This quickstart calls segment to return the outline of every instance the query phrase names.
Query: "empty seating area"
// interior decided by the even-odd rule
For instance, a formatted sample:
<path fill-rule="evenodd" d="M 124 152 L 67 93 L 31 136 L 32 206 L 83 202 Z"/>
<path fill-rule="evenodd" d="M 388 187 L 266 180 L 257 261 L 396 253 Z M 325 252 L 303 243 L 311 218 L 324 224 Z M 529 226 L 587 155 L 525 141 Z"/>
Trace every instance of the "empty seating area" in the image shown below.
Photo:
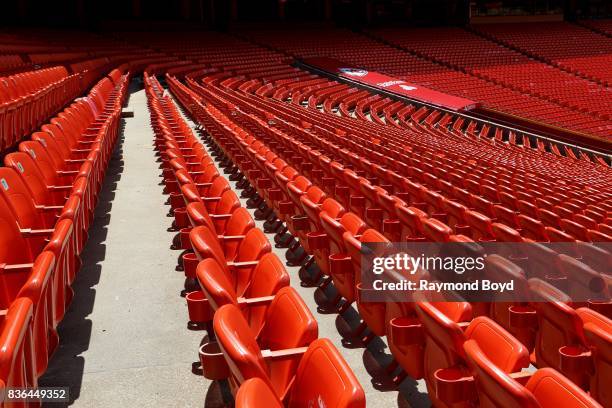
<path fill-rule="evenodd" d="M 273 30 L 241 33 L 256 41 L 300 58 L 319 56 L 330 56 L 353 66 L 386 73 L 407 81 L 429 87 L 444 92 L 482 102 L 486 107 L 560 127 L 602 137 L 609 137 L 611 129 L 609 89 L 566 74 L 556 69 L 548 69 L 537 63 L 532 64 L 547 80 L 534 83 L 531 76 L 528 83 L 518 77 L 510 84 L 507 76 L 513 73 L 500 72 L 496 80 L 489 75 L 473 75 L 463 66 L 453 66 L 443 59 L 435 59 L 435 46 L 427 41 L 428 54 L 416 49 L 410 52 L 396 48 L 363 35 L 345 30 L 330 29 L 326 30 L 296 30 L 280 34 Z M 555 75 L 562 78 L 572 90 L 565 89 L 561 101 L 557 92 L 559 84 L 557 80 L 552 84 L 546 85 Z M 385 40 L 400 46 L 402 35 L 389 35 Z M 577 83 L 580 95 L 578 99 L 570 97 L 576 87 L 571 85 Z M 436 33 L 433 42 L 444 43 L 443 37 Z M 498 53 L 508 54 L 513 52 L 499 47 Z M 527 75 L 534 75 L 529 67 Z M 418 31 L 407 31 L 409 36 Z M 479 46 L 486 42 L 477 40 Z M 497 48 L 492 43 L 489 47 Z M 512 66 L 505 66 L 506 71 Z M 441 30 L 442 36 L 446 30 Z"/>
<path fill-rule="evenodd" d="M 490 25 L 475 26 L 474 29 L 500 43 L 552 64 L 560 68 L 610 87 L 612 76 L 609 68 L 612 61 L 612 46 L 609 38 L 577 25 L 563 22 L 551 23 L 498 25 L 488 26 Z"/>
<path fill-rule="evenodd" d="M 612 109 L 609 92 L 605 85 L 601 85 L 535 60 L 515 51 L 460 28 L 436 28 L 434 29 L 422 29 L 402 30 L 384 29 L 373 31 L 374 35 L 417 54 L 494 83 L 539 98 L 606 120 Z"/>
<path fill-rule="evenodd" d="M 0 145 L 1 150 L 12 146 L 21 139 L 40 127 L 49 117 L 76 97 L 82 92 L 79 75 L 69 75 L 65 67 L 53 67 L 9 76 L 0 79 L 2 83 L 2 93 L 3 99 L 0 106 L 0 121 L 3 130 Z"/>
<path fill-rule="evenodd" d="M 601 19 L 597 20 L 579 20 L 579 24 L 590 29 L 594 31 L 608 36 L 612 36 L 612 19 Z"/>
<path fill-rule="evenodd" d="M 288 275 L 281 261 L 271 251 L 271 245 L 240 202 L 226 179 L 217 172 L 214 162 L 179 113 L 171 97 L 163 95 L 163 89 L 156 78 L 145 73 L 145 82 L 153 125 L 156 135 L 155 144 L 160 154 L 166 189 L 175 219 L 174 226 L 179 233 L 178 246 L 187 251 L 182 254 L 182 265 L 188 284 L 199 289 L 186 292 L 190 325 L 208 327 L 208 339 L 199 346 L 202 374 L 209 380 L 228 380 L 233 394 L 241 394 L 244 406 L 259 405 L 262 392 L 272 406 L 282 406 L 282 400 L 295 407 L 317 403 L 326 406 L 344 406 L 365 407 L 365 394 L 349 367 L 329 340 L 319 339 L 316 320 L 295 290 L 291 288 Z M 259 379 L 257 390 L 250 389 L 250 379 Z"/>
<path fill-rule="evenodd" d="M 179 80 L 168 74 L 166 80 L 175 96 L 205 130 L 216 156 L 243 188 L 257 219 L 264 220 L 264 229 L 276 232 L 275 243 L 287 248 L 287 263 L 302 265 L 304 282 L 322 290 L 333 285 L 337 295 L 320 305 L 321 311 L 342 313 L 355 304 L 363 322 L 346 340 L 346 344 L 368 344 L 375 336 L 385 336 L 396 361 L 387 370 L 398 384 L 405 378 L 424 379 L 434 406 L 446 406 L 457 397 L 450 389 L 447 395 L 434 390 L 445 385 L 444 375 L 454 376 L 459 365 L 489 385 L 480 367 L 496 366 L 521 389 L 515 401 L 530 400 L 547 407 L 551 395 L 558 395 L 571 406 L 596 405 L 592 397 L 606 405 L 605 396 L 597 391 L 598 374 L 579 381 L 575 371 L 546 358 L 550 346 L 542 338 L 558 336 L 546 331 L 544 322 L 526 338 L 494 310 L 467 303 L 440 308 L 427 303 L 386 305 L 363 303 L 359 300 L 360 247 L 363 243 L 410 240 L 451 241 L 504 241 L 609 240 L 607 220 L 591 230 L 582 224 L 584 210 L 574 215 L 547 201 L 561 194 L 577 194 L 577 189 L 528 198 L 531 193 L 547 191 L 543 183 L 529 191 L 516 191 L 517 183 L 509 183 L 507 193 L 499 189 L 502 178 L 493 175 L 496 194 L 484 189 L 482 180 L 469 185 L 470 174 L 455 177 L 442 166 L 426 167 L 402 153 L 401 143 L 410 142 L 410 153 L 432 159 L 444 151 L 465 169 L 471 157 L 495 157 L 513 168 L 516 177 L 533 165 L 512 160 L 512 143 L 481 143 L 468 135 L 481 133 L 475 128 L 440 134 L 419 123 L 419 116 L 432 117 L 433 123 L 441 116 L 426 111 L 403 120 L 412 121 L 411 132 L 405 128 L 387 111 L 386 120 L 371 118 L 372 100 L 361 105 L 367 114 L 355 114 L 357 106 L 337 108 L 347 97 L 359 94 L 364 100 L 376 98 L 325 79 L 309 79 L 311 86 L 300 87 L 301 78 L 280 78 L 276 85 L 250 71 L 248 76 L 216 72 Z M 189 240 L 199 262 L 188 267 L 191 256 L 182 258 L 186 272 L 191 267 L 208 301 L 216 304 L 222 285 L 213 277 L 223 273 L 217 262 L 207 259 L 223 249 L 214 249 L 194 221 L 201 217 L 190 199 L 194 192 L 181 183 L 190 180 L 177 174 L 173 185 L 181 189 L 179 196 L 170 194 L 177 206 L 187 202 L 187 218 L 174 212 L 177 229 L 192 224 Z M 230 367 L 230 383 L 245 381 L 244 372 L 255 370 L 233 360 L 234 347 L 252 348 L 257 346 L 235 346 L 245 340 L 234 337 L 242 323 L 218 322 L 215 313 L 214 330 L 232 332 L 233 336 L 218 335 L 219 346 Z M 465 343 L 467 356 L 441 362 L 436 354 L 449 347 L 432 334 L 449 329 L 447 319 L 467 325 Z M 611 322 L 596 310 L 569 307 L 555 312 L 575 316 L 583 331 L 592 324 L 605 332 Z M 605 191 L 609 191 L 609 169 L 595 165 L 591 176 L 556 169 L 553 174 L 571 177 L 574 187 L 586 178 Z M 423 340 L 398 340 L 402 321 L 420 322 Z M 573 203 L 592 196 L 588 211 L 599 203 L 607 209 L 609 194 L 597 195 L 585 184 L 585 195 L 568 199 Z M 236 292 L 222 295 L 236 298 L 249 287 L 236 269 L 226 284 Z M 198 171 L 202 186 L 219 189 L 211 171 Z M 543 378 L 560 384 L 541 395 L 535 386 Z M 464 383 L 466 401 L 484 400 L 490 391 L 468 394 L 470 384 Z M 541 152 L 532 160 L 540 162 L 549 157 L 563 167 L 577 158 L 559 162 L 549 153 Z M 274 392 L 265 395 L 284 397 L 287 391 L 282 385 L 271 383 Z M 478 340 L 481 329 L 500 340 Z M 237 319 L 233 312 L 221 309 L 223 320 Z M 531 280 L 537 276 L 537 269 L 519 272 Z M 535 312 L 544 320 L 549 314 L 534 303 Z M 502 391 L 508 381 L 495 376 L 496 386 Z M 507 354 L 498 347 L 486 349 L 487 345 L 509 344 Z M 535 373 L 523 371 L 531 363 L 542 370 Z M 448 348 L 450 355 L 464 356 L 466 351 Z M 246 381 L 245 387 L 257 389 L 259 381 Z M 512 355 L 510 360 L 494 362 L 500 355 Z M 537 174 L 543 177 L 550 164 L 538 169 Z M 605 273 L 600 264 L 584 266 Z M 585 341 L 583 348 L 595 347 L 595 342 Z M 181 234 L 181 245 L 189 244 L 186 235 Z M 241 402 L 247 392 L 243 390 L 236 394 Z M 386 140 L 377 139 L 384 127 Z M 500 406 L 512 406 L 509 398 Z M 462 152 L 461 138 L 467 139 Z M 184 167 L 175 161 L 175 170 Z M 395 106 L 396 113 L 406 107 Z M 230 253 L 240 254 L 235 246 Z M 520 154 L 530 157 L 524 148 Z M 564 185 L 559 181 L 545 184 Z M 209 207 L 204 200 L 200 208 Z"/>
<path fill-rule="evenodd" d="M 612 45 L 605 19 L 573 23 L 505 24 L 436 28 L 370 28 L 355 30 L 303 26 L 272 28 L 248 24 L 215 31 L 158 32 L 119 30 L 84 33 L 38 30 L 0 33 L 0 302 L 0 391 L 48 386 L 70 386 L 69 406 L 327 407 L 350 408 L 391 406 L 593 408 L 612 407 L 609 385 L 612 366 L 612 149 L 612 96 L 610 92 Z M 365 280 L 374 243 L 389 249 L 396 245 L 445 244 L 482 257 L 487 271 L 531 294 L 531 298 L 477 301 L 451 290 L 451 299 L 435 300 L 418 291 L 403 291 L 404 298 L 371 301 L 372 285 Z M 334 58 L 348 67 L 379 72 L 450 95 L 462 96 L 508 116 L 496 120 L 477 111 L 458 111 L 384 91 L 388 82 L 369 87 L 345 75 L 315 69 L 302 61 L 319 57 Z M 522 120 L 583 134 L 602 143 L 600 152 L 566 139 L 522 128 Z M 436 267 L 418 269 L 435 282 L 445 281 Z M 0 407 L 28 407 L 31 403 L 1 400 Z M 468 284 L 475 278 L 458 274 L 449 279 Z"/>
<path fill-rule="evenodd" d="M 143 60 L 147 65 L 148 58 L 159 55 L 146 49 L 137 49 L 97 37 L 81 39 L 82 43 L 75 43 L 74 37 L 53 32 L 48 35 L 44 33 L 27 35 L 35 37 L 26 40 L 17 35 L 0 35 L 0 127 L 2 131 L 0 135 L 0 152 L 15 147 L 20 140 L 35 131 L 75 98 L 85 95 L 94 84 L 113 69 L 129 61 L 137 68 Z M 65 39 L 71 46 L 58 45 Z M 18 51 L 19 55 L 11 54 Z M 126 64 L 122 69 L 128 69 Z"/>

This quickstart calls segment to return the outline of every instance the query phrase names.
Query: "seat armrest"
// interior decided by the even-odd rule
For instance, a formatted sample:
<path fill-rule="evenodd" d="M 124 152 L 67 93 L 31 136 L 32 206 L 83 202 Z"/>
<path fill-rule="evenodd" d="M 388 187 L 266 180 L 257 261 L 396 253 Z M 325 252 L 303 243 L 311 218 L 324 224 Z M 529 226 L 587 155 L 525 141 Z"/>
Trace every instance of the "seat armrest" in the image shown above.
<path fill-rule="evenodd" d="M 49 186 L 48 185 L 49 189 L 56 191 L 68 191 L 72 189 L 74 187 L 71 185 L 63 185 L 59 186 L 51 185 L 53 186 Z"/>
<path fill-rule="evenodd" d="M 250 261 L 246 262 L 227 262 L 227 264 L 229 267 L 240 268 L 245 268 L 252 267 L 256 266 L 259 262 L 260 261 Z"/>
<path fill-rule="evenodd" d="M 0 272 L 4 271 L 17 272 L 28 272 L 32 269 L 33 265 L 33 263 L 20 264 L 8 264 L 0 263 Z"/>
<path fill-rule="evenodd" d="M 301 356 L 307 351 L 308 347 L 298 347 L 300 348 L 295 348 L 278 350 L 274 350 L 274 351 L 266 349 L 261 351 L 264 359 L 271 359 L 273 360 L 282 359 L 282 360 Z"/>
<path fill-rule="evenodd" d="M 234 236 L 224 235 L 219 235 L 216 237 L 220 240 L 227 241 L 239 241 L 245 238 L 245 235 L 238 235 Z"/>
<path fill-rule="evenodd" d="M 50 206 L 38 205 L 37 204 L 36 209 L 44 211 L 48 211 L 57 212 L 61 211 L 64 207 L 59 205 Z"/>
<path fill-rule="evenodd" d="M 535 373 L 531 372 L 521 371 L 522 372 L 511 373 L 509 374 L 511 378 L 518 382 L 522 385 L 524 386 L 533 375 Z"/>
<path fill-rule="evenodd" d="M 209 215 L 212 220 L 219 219 L 219 220 L 228 219 L 233 215 L 231 214 L 209 214 Z"/>
<path fill-rule="evenodd" d="M 273 296 L 263 296 L 265 297 L 245 298 L 240 297 L 237 300 L 238 305 L 255 306 L 263 305 L 271 303 L 272 301 L 275 297 Z"/>
<path fill-rule="evenodd" d="M 26 228 L 28 229 L 20 229 L 20 232 L 26 237 L 47 236 L 53 233 L 54 229 L 32 229 Z"/>

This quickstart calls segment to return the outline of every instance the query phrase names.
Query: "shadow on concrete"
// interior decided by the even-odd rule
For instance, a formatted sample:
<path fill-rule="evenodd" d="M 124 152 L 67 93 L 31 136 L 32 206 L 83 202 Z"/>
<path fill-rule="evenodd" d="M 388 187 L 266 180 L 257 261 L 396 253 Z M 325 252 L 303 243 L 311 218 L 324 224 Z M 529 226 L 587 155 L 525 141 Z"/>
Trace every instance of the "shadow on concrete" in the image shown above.
<path fill-rule="evenodd" d="M 89 229 L 89 238 L 81 255 L 82 265 L 78 274 L 72 286 L 75 294 L 71 304 L 64 318 L 58 327 L 60 343 L 49 364 L 47 371 L 39 380 L 39 387 L 69 387 L 70 402 L 66 403 L 49 403 L 42 405 L 54 408 L 71 405 L 79 396 L 84 372 L 85 360 L 81 355 L 84 351 L 88 350 L 92 331 L 92 322 L 88 317 L 93 310 L 96 294 L 95 287 L 98 283 L 102 272 L 101 263 L 106 257 L 106 247 L 107 229 L 111 216 L 111 210 L 118 182 L 121 178 L 124 167 L 122 144 L 123 146 L 125 122 L 120 123 L 120 134 L 107 170 L 105 180 L 99 194 L 99 200 L 95 210 L 95 217 Z"/>
<path fill-rule="evenodd" d="M 393 378 L 403 373 L 401 367 L 397 367 L 394 363 L 395 361 L 393 355 L 388 352 L 388 346 L 382 338 L 375 336 L 366 344 L 359 342 L 354 342 L 349 345 L 346 340 L 355 340 L 352 335 L 361 322 L 361 318 L 357 310 L 352 305 L 341 315 L 337 315 L 336 320 L 336 328 L 343 338 L 343 343 L 345 347 L 352 348 L 363 348 L 362 361 L 367 373 L 369 374 L 374 388 L 382 392 L 398 392 L 398 407 L 429 407 L 431 403 L 427 394 L 418 389 L 418 382 L 408 376 L 400 382 L 399 386 L 393 382 Z M 368 328 L 362 335 L 362 337 L 370 333 Z"/>

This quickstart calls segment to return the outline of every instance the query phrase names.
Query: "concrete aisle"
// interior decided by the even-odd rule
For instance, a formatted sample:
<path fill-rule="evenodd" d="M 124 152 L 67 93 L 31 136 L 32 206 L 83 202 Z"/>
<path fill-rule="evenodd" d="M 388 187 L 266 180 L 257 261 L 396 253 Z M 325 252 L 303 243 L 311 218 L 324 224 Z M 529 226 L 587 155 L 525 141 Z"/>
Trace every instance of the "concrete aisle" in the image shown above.
<path fill-rule="evenodd" d="M 203 407 L 209 386 L 203 378 L 191 374 L 191 363 L 197 359 L 197 347 L 204 332 L 191 332 L 186 329 L 187 314 L 185 300 L 179 296 L 184 280 L 184 273 L 175 271 L 177 252 L 169 250 L 173 234 L 166 231 L 173 219 L 166 217 L 168 210 L 160 183 L 159 172 L 152 147 L 153 135 L 144 90 L 139 90 L 131 94 L 127 110 L 134 110 L 134 117 L 125 119 L 124 139 L 120 141 L 110 165 L 87 245 L 82 255 L 83 266 L 74 285 L 75 298 L 59 329 L 61 343 L 40 383 L 44 386 L 70 386 L 71 405 L 77 407 Z"/>

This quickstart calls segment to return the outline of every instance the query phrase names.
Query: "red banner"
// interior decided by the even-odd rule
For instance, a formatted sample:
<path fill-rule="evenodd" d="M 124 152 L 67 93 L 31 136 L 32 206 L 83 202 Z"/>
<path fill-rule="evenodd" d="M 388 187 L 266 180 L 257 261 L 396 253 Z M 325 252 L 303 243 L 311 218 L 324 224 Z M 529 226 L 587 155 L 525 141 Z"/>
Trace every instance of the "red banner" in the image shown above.
<path fill-rule="evenodd" d="M 402 96 L 455 111 L 468 111 L 478 107 L 478 102 L 471 100 L 447 94 L 437 91 L 396 78 L 383 74 L 349 66 L 335 59 L 324 57 L 317 57 L 305 59 L 304 63 L 327 72 L 338 76 L 344 78 Z"/>

